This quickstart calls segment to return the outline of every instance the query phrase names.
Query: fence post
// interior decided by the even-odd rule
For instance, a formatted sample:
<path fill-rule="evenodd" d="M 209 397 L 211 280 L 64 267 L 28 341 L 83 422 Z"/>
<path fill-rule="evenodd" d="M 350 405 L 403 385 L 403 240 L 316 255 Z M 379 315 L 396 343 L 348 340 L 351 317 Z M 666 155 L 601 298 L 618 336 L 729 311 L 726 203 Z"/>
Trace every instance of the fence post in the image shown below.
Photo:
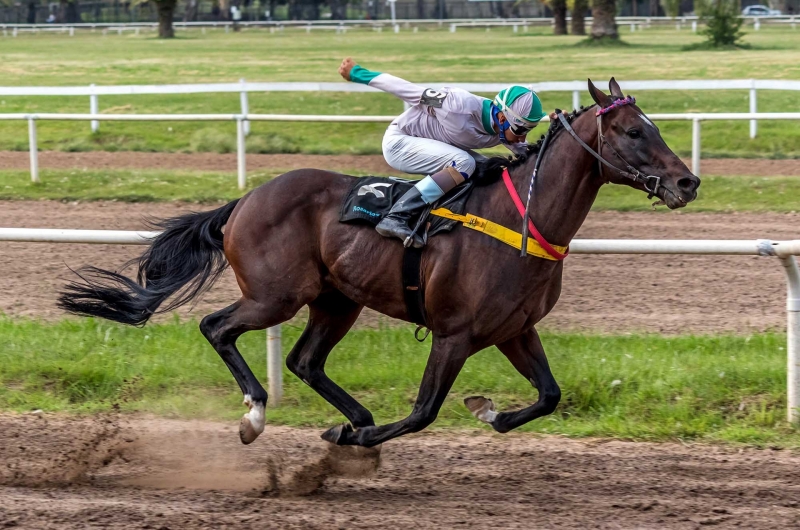
<path fill-rule="evenodd" d="M 700 118 L 693 118 L 692 123 L 692 173 L 699 177 L 700 173 L 700 158 L 701 154 L 700 129 Z"/>
<path fill-rule="evenodd" d="M 245 143 L 244 120 L 242 115 L 236 116 L 237 136 L 237 167 L 238 189 L 243 190 L 245 189 L 247 184 L 246 177 L 246 148 Z"/>
<path fill-rule="evenodd" d="M 39 176 L 38 157 L 37 135 L 35 118 L 33 116 L 28 117 L 29 133 L 30 168 L 31 172 L 31 178 L 32 182 L 36 183 L 40 182 Z"/>
<path fill-rule="evenodd" d="M 572 92 L 572 100 L 573 110 L 577 110 L 580 106 L 580 91 L 576 90 Z"/>
<path fill-rule="evenodd" d="M 95 92 L 95 84 L 91 84 L 90 87 L 92 93 L 90 95 L 90 114 L 95 115 L 99 113 L 99 100 L 98 96 Z M 91 120 L 91 130 L 93 134 L 99 131 L 99 120 Z"/>
<path fill-rule="evenodd" d="M 249 112 L 248 94 L 246 90 L 246 86 L 245 79 L 240 79 L 241 89 L 240 95 L 241 113 L 242 115 L 247 116 Z M 250 132 L 250 123 L 248 120 L 244 120 L 244 132 L 245 136 L 249 136 Z"/>
<path fill-rule="evenodd" d="M 266 334 L 267 350 L 267 372 L 269 400 L 272 406 L 278 406 L 282 398 L 283 389 L 282 386 L 282 369 L 283 361 L 281 343 L 281 325 L 267 328 Z"/>
<path fill-rule="evenodd" d="M 780 258 L 787 274 L 787 420 L 792 423 L 800 421 L 800 378 L 800 270 L 793 255 Z"/>
<path fill-rule="evenodd" d="M 756 84 L 755 80 L 751 80 L 751 85 L 749 97 L 749 113 L 757 113 L 757 101 Z M 757 131 L 757 120 L 753 119 L 754 120 L 750 120 L 750 138 L 752 139 L 756 137 Z"/>

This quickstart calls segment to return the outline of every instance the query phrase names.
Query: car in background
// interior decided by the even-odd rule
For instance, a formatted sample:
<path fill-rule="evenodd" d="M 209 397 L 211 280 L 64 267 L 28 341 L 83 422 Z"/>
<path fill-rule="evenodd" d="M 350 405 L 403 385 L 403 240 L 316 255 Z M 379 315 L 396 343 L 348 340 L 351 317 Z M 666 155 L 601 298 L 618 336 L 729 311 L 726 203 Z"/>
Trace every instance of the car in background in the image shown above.
<path fill-rule="evenodd" d="M 773 10 L 766 6 L 760 5 L 753 5 L 745 7 L 742 11 L 742 16 L 779 16 L 782 14 L 780 10 Z"/>

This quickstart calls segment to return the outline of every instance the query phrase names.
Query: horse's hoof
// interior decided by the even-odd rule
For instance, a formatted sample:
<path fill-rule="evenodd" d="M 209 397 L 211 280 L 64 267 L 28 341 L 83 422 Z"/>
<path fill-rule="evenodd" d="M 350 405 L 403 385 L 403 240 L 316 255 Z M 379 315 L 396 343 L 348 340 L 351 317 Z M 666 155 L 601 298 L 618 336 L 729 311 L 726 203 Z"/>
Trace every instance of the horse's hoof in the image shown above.
<path fill-rule="evenodd" d="M 346 424 L 341 424 L 331 428 L 323 433 L 321 436 L 322 439 L 330 443 L 337 445 L 350 445 L 344 443 L 348 435 L 354 432 L 353 427 L 348 423 Z"/>
<path fill-rule="evenodd" d="M 240 438 L 243 444 L 247 445 L 253 442 L 260 434 L 260 432 L 256 430 L 247 414 L 245 414 L 242 418 L 239 429 Z"/>
<path fill-rule="evenodd" d="M 478 420 L 491 425 L 496 418 L 498 414 L 496 411 L 495 406 L 491 399 L 488 399 L 482 396 L 472 396 L 464 399 L 465 405 Z"/>

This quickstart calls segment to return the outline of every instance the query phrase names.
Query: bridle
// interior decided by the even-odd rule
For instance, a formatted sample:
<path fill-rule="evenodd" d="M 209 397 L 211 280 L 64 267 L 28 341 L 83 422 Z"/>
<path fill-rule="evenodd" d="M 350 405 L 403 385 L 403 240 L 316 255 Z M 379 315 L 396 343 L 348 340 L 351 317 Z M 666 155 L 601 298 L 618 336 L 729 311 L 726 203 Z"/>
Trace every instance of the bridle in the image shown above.
<path fill-rule="evenodd" d="M 577 135 L 564 114 L 559 112 L 558 117 L 562 125 L 568 132 L 585 150 L 600 162 L 600 174 L 603 175 L 603 166 L 613 170 L 623 177 L 642 184 L 650 199 L 658 194 L 659 189 L 662 188 L 660 176 L 644 174 L 630 164 L 608 141 L 602 131 L 602 117 L 613 110 L 623 106 L 635 104 L 635 98 L 631 96 L 623 98 L 617 98 L 610 106 L 599 108 L 596 112 L 598 135 L 598 150 L 596 151 L 589 146 Z M 625 164 L 626 169 L 622 169 L 607 161 L 601 154 L 604 144 L 610 151 Z M 664 191 L 670 191 L 666 187 Z"/>
<path fill-rule="evenodd" d="M 556 109 L 556 113 L 561 124 L 564 128 L 578 143 L 586 151 L 599 161 L 599 171 L 602 179 L 604 166 L 613 170 L 623 177 L 642 184 L 650 199 L 658 194 L 661 188 L 672 195 L 685 204 L 684 200 L 662 185 L 660 176 L 644 174 L 628 162 L 608 141 L 602 131 L 602 116 L 622 106 L 635 104 L 635 98 L 631 96 L 617 98 L 608 106 L 600 108 L 596 111 L 596 117 L 598 133 L 598 151 L 594 150 L 579 137 L 570 124 L 567 118 L 560 110 Z M 523 218 L 523 223 L 521 247 L 521 257 L 526 257 L 526 252 L 529 229 L 540 243 L 544 240 L 543 236 L 536 230 L 530 218 L 530 208 L 532 192 L 537 173 L 545 152 L 550 140 L 557 132 L 554 121 L 544 137 L 531 178 L 526 205 L 520 212 Z M 620 168 L 606 160 L 601 154 L 604 145 L 625 164 L 626 169 Z M 548 250 L 549 254 L 557 260 L 563 260 L 569 252 L 562 254 Z M 513 200 L 516 193 L 508 183 L 506 183 Z M 547 244 L 542 246 L 546 249 L 551 246 Z"/>

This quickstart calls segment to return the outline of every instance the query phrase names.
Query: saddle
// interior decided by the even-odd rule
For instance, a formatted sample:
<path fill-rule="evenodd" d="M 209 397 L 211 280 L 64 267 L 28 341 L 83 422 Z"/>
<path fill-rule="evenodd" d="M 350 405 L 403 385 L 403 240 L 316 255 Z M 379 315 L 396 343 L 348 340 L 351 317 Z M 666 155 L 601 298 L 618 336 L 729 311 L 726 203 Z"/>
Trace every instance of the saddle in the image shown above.
<path fill-rule="evenodd" d="M 339 221 L 345 223 L 364 222 L 375 226 L 388 214 L 392 207 L 418 181 L 400 178 L 371 176 L 358 179 L 345 197 L 342 205 Z M 433 205 L 411 219 L 411 228 L 418 227 L 417 232 L 426 243 L 428 238 L 440 233 L 448 232 L 461 223 L 457 220 L 436 216 L 429 217 L 430 211 L 439 208 L 446 208 L 454 214 L 463 214 L 466 208 L 466 204 L 474 188 L 474 182 L 466 181 L 449 192 Z"/>
<path fill-rule="evenodd" d="M 375 226 L 388 214 L 392 207 L 417 181 L 407 179 L 371 176 L 358 179 L 343 200 L 339 221 L 345 223 L 365 223 Z M 457 226 L 463 224 L 462 220 L 430 215 L 431 210 L 445 208 L 457 216 L 465 212 L 467 202 L 474 188 L 474 182 L 466 181 L 449 192 L 433 205 L 411 219 L 410 223 L 426 244 L 429 237 L 452 231 Z M 402 271 L 404 299 L 410 319 L 420 326 L 415 335 L 419 340 L 419 329 L 427 324 L 424 308 L 424 291 L 421 279 L 421 258 L 423 250 L 407 246 L 404 252 Z"/>

